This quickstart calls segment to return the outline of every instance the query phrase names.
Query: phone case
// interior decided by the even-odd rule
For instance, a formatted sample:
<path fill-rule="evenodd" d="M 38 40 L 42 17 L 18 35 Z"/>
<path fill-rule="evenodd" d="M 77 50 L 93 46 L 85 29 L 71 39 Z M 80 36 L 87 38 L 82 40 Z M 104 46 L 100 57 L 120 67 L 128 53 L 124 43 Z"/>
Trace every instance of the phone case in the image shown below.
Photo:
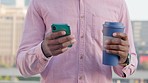
<path fill-rule="evenodd" d="M 53 24 L 51 25 L 52 31 L 52 32 L 65 31 L 66 33 L 66 35 L 63 35 L 66 36 L 67 36 L 71 34 L 70 27 L 68 24 Z M 69 47 L 73 46 L 71 45 L 69 46 L 67 47 Z M 60 36 L 60 37 L 64 37 L 62 36 Z"/>
<path fill-rule="evenodd" d="M 65 37 L 66 36 L 71 34 L 70 28 L 71 27 L 66 24 L 52 24 L 51 28 L 52 26 L 52 32 L 65 31 L 66 33 Z"/>

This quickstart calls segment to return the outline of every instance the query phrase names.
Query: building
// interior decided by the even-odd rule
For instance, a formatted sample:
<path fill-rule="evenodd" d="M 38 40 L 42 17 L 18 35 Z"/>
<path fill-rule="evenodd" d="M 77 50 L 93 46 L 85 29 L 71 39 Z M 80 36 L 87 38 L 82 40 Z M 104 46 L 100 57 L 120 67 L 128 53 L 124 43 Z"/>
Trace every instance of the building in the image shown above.
<path fill-rule="evenodd" d="M 29 4 L 29 1 L 31 0 L 0 0 L 0 65 L 3 64 L 10 65 L 10 66 L 14 64 L 15 62 L 15 58 L 14 60 L 18 47 L 21 37 L 22 29 L 23 29 L 24 17 L 26 13 L 26 10 Z"/>
<path fill-rule="evenodd" d="M 147 39 L 148 35 L 148 21 L 132 21 L 133 28 L 134 38 L 135 44 L 138 54 L 147 54 L 148 56 L 148 37 Z"/>
<path fill-rule="evenodd" d="M 147 39 L 148 35 L 148 21 L 132 21 L 133 28 L 134 38 L 135 46 L 137 51 L 139 63 L 137 64 L 139 64 L 138 67 L 139 70 L 148 70 L 148 37 Z"/>
<path fill-rule="evenodd" d="M 31 0 L 0 0 L 0 4 L 10 6 L 23 7 L 25 6 L 26 8 L 29 4 L 29 1 Z"/>
<path fill-rule="evenodd" d="M 15 58 L 18 47 L 21 39 L 19 38 L 21 38 L 23 26 L 25 13 L 26 13 L 26 9 L 24 8 L 11 7 L 3 5 L 0 5 L 0 63 L 2 64 L 13 65 L 15 62 L 14 58 Z"/>
<path fill-rule="evenodd" d="M 15 6 L 16 5 L 16 1 L 14 0 L 0 0 L 0 3 L 4 5 Z"/>
<path fill-rule="evenodd" d="M 25 6 L 28 6 L 30 1 L 31 0 L 25 0 Z"/>

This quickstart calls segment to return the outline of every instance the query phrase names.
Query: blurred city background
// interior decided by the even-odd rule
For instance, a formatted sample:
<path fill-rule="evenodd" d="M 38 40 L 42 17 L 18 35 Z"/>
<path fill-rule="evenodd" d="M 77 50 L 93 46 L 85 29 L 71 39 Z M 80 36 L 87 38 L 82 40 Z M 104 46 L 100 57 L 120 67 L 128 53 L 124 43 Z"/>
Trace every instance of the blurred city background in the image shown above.
<path fill-rule="evenodd" d="M 24 19 L 26 14 L 27 8 L 29 4 L 29 0 L 0 0 L 0 83 L 39 83 L 39 75 L 29 78 L 23 78 L 20 74 L 16 68 L 15 61 L 16 53 L 21 39 L 24 22 Z M 129 10 L 132 22 L 133 29 L 134 35 L 135 44 L 139 62 L 137 71 L 131 76 L 127 78 L 121 78 L 114 74 L 113 75 L 113 83 L 148 83 L 148 37 L 148 11 L 144 10 L 148 8 L 147 4 L 148 2 L 147 0 L 140 0 L 136 1 L 132 0 L 126 0 Z"/>

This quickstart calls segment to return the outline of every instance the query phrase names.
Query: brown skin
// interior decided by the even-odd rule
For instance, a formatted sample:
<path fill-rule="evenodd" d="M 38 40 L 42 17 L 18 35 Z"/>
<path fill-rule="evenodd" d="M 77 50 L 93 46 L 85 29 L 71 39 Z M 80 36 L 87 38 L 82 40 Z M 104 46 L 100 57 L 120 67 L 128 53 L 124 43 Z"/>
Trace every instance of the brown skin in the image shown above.
<path fill-rule="evenodd" d="M 56 56 L 68 50 L 68 46 L 75 43 L 75 41 L 76 41 L 74 36 L 72 35 L 61 37 L 59 36 L 62 36 L 66 34 L 66 32 L 64 31 L 58 31 L 60 32 L 55 32 L 47 35 L 43 41 L 41 45 L 42 47 L 42 49 L 46 57 L 55 56 Z M 58 38 L 59 37 L 61 38 Z"/>
<path fill-rule="evenodd" d="M 113 33 L 113 37 L 115 37 L 111 39 L 106 41 L 105 42 L 106 45 L 105 46 L 106 51 L 109 53 L 115 54 L 119 56 L 120 57 L 119 64 L 121 64 L 125 62 L 128 56 L 129 50 L 129 44 L 127 34 L 123 33 Z"/>

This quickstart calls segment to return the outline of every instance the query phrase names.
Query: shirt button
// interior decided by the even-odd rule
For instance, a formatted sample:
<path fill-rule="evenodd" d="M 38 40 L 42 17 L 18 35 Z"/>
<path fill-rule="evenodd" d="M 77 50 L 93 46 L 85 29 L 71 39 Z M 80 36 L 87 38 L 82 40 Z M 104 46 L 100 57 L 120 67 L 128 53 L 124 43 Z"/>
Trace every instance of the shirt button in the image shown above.
<path fill-rule="evenodd" d="M 83 19 L 84 17 L 84 15 L 81 15 L 80 18 Z"/>
<path fill-rule="evenodd" d="M 79 80 L 82 80 L 84 78 L 81 76 L 80 75 Z"/>
<path fill-rule="evenodd" d="M 80 59 L 83 59 L 83 56 L 81 56 Z"/>
<path fill-rule="evenodd" d="M 82 38 L 84 38 L 83 34 L 81 37 Z"/>

